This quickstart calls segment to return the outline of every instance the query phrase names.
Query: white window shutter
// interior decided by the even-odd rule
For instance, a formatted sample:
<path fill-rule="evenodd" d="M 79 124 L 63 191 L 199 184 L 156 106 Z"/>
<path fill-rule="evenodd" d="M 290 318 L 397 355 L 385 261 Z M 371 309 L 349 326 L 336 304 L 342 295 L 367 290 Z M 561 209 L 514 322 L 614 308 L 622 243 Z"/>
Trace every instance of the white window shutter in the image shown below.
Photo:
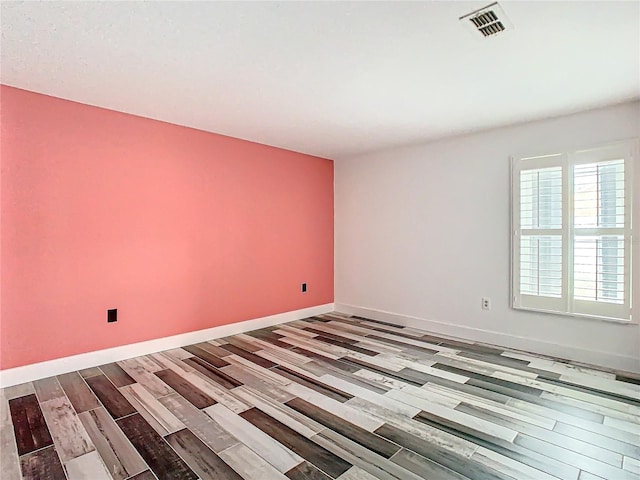
<path fill-rule="evenodd" d="M 629 321 L 631 314 L 631 217 L 632 159 L 633 143 L 628 142 L 600 148 L 539 157 L 513 158 L 512 163 L 512 275 L 513 307 L 573 315 L 591 316 Z"/>

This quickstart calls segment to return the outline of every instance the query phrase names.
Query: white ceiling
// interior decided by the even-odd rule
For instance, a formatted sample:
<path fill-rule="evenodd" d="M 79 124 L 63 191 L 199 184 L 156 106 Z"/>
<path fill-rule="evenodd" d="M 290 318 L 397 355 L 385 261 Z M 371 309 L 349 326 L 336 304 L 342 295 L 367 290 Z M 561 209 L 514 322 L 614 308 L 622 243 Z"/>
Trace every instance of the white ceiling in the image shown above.
<path fill-rule="evenodd" d="M 384 148 L 587 109 L 640 97 L 640 2 L 537 2 L 501 2 L 515 30 L 487 40 L 473 37 L 457 18 L 486 4 L 490 0 L 477 2 L 85 2 L 1 2 L 1 83 L 90 104 L 335 159 Z"/>

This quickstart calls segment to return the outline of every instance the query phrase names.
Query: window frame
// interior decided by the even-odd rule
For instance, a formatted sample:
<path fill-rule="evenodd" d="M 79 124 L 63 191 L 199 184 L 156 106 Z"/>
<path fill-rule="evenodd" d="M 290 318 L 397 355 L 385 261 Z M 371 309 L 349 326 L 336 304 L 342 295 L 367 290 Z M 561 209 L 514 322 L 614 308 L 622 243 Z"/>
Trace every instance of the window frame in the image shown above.
<path fill-rule="evenodd" d="M 640 181 L 635 174 L 634 165 L 638 150 L 638 139 L 633 139 L 591 147 L 538 155 L 514 155 L 510 158 L 510 304 L 513 309 L 540 312 L 564 316 L 588 318 L 627 324 L 638 324 L 638 315 L 634 315 L 640 296 L 639 292 L 634 295 L 633 285 L 637 284 L 639 262 L 634 257 L 634 248 L 633 231 L 633 219 L 639 212 L 634 212 L 638 207 L 633 195 L 635 188 L 640 188 Z M 574 206 L 574 166 L 605 161 L 612 157 L 618 159 L 624 158 L 625 191 L 624 227 L 614 229 L 622 231 L 625 252 L 624 263 L 624 304 L 615 304 L 595 301 L 575 299 L 573 290 L 574 278 L 573 266 L 575 231 L 580 229 L 584 235 L 587 228 L 573 228 Z M 520 220 L 520 190 L 521 184 L 520 171 L 559 166 L 562 172 L 562 224 L 559 229 L 547 228 L 525 230 L 530 235 L 560 235 L 562 244 L 562 285 L 560 298 L 520 294 L 520 244 L 522 239 Z M 603 227 L 592 228 L 594 234 L 601 234 Z"/>

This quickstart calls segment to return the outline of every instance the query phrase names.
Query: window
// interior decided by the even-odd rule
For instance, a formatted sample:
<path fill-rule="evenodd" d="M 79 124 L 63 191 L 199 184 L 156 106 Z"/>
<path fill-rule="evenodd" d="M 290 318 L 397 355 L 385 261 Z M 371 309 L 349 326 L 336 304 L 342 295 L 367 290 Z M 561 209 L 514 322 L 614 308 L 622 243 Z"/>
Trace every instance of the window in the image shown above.
<path fill-rule="evenodd" d="M 631 301 L 632 283 L 631 260 L 632 233 L 631 226 L 633 141 L 594 149 L 534 157 L 521 157 L 512 159 L 512 221 L 513 231 L 512 254 L 513 308 L 631 321 Z"/>

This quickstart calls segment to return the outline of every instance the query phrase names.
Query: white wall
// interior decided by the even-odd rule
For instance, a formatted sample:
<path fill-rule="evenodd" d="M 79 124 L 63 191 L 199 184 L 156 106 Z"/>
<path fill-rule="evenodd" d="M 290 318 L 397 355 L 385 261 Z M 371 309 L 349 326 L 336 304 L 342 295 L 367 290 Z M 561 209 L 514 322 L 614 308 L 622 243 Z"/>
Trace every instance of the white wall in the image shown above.
<path fill-rule="evenodd" d="M 443 140 L 432 143 L 386 151 L 335 162 L 335 301 L 337 310 L 418 326 L 437 332 L 611 367 L 640 371 L 640 326 L 514 310 L 509 307 L 510 249 L 510 154 L 541 154 L 637 137 L 640 132 L 640 102 L 635 102 L 598 110 Z M 640 188 L 634 192 L 634 225 L 640 226 Z M 637 235 L 634 241 L 634 268 L 640 273 L 640 249 Z M 635 321 L 640 317 L 638 284 L 633 287 L 635 298 Z M 491 311 L 481 310 L 481 297 L 491 297 Z M 640 163 L 636 158 L 635 185 L 640 187 Z"/>

